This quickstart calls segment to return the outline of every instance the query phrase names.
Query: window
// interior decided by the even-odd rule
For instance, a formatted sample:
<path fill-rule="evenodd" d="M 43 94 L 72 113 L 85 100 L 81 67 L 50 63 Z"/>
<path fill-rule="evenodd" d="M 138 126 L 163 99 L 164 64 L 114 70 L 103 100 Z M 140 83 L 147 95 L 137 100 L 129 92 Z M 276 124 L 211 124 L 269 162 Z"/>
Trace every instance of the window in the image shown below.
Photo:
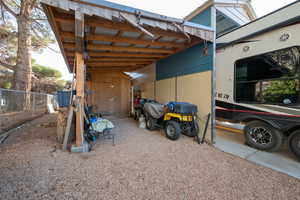
<path fill-rule="evenodd" d="M 253 57 L 240 60 L 237 61 L 235 67 L 235 99 L 237 102 L 256 103 L 279 104 L 297 104 L 300 99 L 299 89 L 300 71 L 300 47 L 292 47 L 290 48 L 276 51 Z"/>

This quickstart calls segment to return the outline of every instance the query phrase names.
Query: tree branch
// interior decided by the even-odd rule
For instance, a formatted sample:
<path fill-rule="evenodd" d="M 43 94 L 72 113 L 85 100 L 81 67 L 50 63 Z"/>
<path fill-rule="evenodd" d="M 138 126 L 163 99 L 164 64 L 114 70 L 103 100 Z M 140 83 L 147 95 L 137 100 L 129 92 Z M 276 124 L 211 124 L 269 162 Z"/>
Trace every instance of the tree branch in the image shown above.
<path fill-rule="evenodd" d="M 16 13 L 10 8 L 5 4 L 3 0 L 0 0 L 0 3 L 6 11 L 7 11 L 15 17 L 17 18 L 18 16 L 18 14 Z"/>
<path fill-rule="evenodd" d="M 0 60 L 0 65 L 13 71 L 15 71 L 15 65 L 11 65 L 7 63 L 5 63 L 1 61 Z"/>

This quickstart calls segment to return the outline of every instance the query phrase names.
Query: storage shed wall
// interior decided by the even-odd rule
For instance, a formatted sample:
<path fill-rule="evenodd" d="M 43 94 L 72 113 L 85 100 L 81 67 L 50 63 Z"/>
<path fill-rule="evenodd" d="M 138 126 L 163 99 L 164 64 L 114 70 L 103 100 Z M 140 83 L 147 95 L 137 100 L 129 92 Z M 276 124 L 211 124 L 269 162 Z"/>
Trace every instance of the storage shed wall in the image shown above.
<path fill-rule="evenodd" d="M 152 64 L 147 66 L 134 72 L 139 77 L 133 80 L 133 86 L 140 89 L 141 91 L 141 96 L 142 98 L 153 99 L 155 98 L 155 88 L 156 64 L 154 63 Z"/>
<path fill-rule="evenodd" d="M 109 72 L 93 71 L 91 74 L 91 79 L 87 85 L 90 94 L 87 98 L 90 105 L 93 105 L 93 112 L 99 112 L 104 114 L 124 116 L 128 115 L 130 108 L 130 91 L 131 83 L 129 77 L 120 72 Z"/>
<path fill-rule="evenodd" d="M 208 71 L 212 69 L 213 59 L 213 45 L 208 43 L 208 55 L 205 55 L 204 49 L 206 45 L 200 44 L 192 47 L 186 50 L 173 55 L 167 58 L 161 60 L 157 62 L 156 69 L 156 79 L 161 80 L 178 76 L 186 75 L 201 72 Z"/>

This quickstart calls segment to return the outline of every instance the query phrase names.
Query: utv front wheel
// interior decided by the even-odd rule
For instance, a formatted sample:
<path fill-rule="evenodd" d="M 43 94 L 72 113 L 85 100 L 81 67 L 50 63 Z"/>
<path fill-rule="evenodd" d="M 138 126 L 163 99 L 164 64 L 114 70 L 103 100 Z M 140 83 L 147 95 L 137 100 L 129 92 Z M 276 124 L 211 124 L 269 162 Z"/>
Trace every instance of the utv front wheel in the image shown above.
<path fill-rule="evenodd" d="M 148 130 L 152 130 L 151 131 L 156 129 L 156 120 L 149 116 L 148 118 L 147 116 L 146 122 L 146 126 Z"/>
<path fill-rule="evenodd" d="M 180 124 L 178 122 L 174 121 L 168 121 L 165 127 L 165 129 L 166 137 L 170 139 L 171 140 L 175 140 L 179 139 L 181 132 Z"/>
<path fill-rule="evenodd" d="M 248 145 L 257 149 L 267 151 L 278 151 L 281 146 L 283 142 L 283 136 L 281 132 L 280 131 L 265 123 L 260 121 L 252 121 L 245 126 L 244 130 L 246 142 Z"/>

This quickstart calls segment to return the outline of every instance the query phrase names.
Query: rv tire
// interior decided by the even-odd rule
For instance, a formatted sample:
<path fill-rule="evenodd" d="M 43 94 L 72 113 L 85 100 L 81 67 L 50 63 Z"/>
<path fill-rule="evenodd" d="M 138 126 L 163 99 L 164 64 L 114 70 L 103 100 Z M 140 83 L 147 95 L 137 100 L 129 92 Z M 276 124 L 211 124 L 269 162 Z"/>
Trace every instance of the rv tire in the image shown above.
<path fill-rule="evenodd" d="M 293 132 L 289 137 L 288 143 L 290 151 L 299 159 L 300 159 L 300 130 L 296 130 L 298 131 Z"/>
<path fill-rule="evenodd" d="M 274 152 L 279 150 L 283 142 L 283 136 L 281 132 L 268 124 L 264 122 L 260 121 L 251 121 L 245 126 L 244 130 L 246 142 L 248 145 L 254 148 L 261 150 Z"/>

